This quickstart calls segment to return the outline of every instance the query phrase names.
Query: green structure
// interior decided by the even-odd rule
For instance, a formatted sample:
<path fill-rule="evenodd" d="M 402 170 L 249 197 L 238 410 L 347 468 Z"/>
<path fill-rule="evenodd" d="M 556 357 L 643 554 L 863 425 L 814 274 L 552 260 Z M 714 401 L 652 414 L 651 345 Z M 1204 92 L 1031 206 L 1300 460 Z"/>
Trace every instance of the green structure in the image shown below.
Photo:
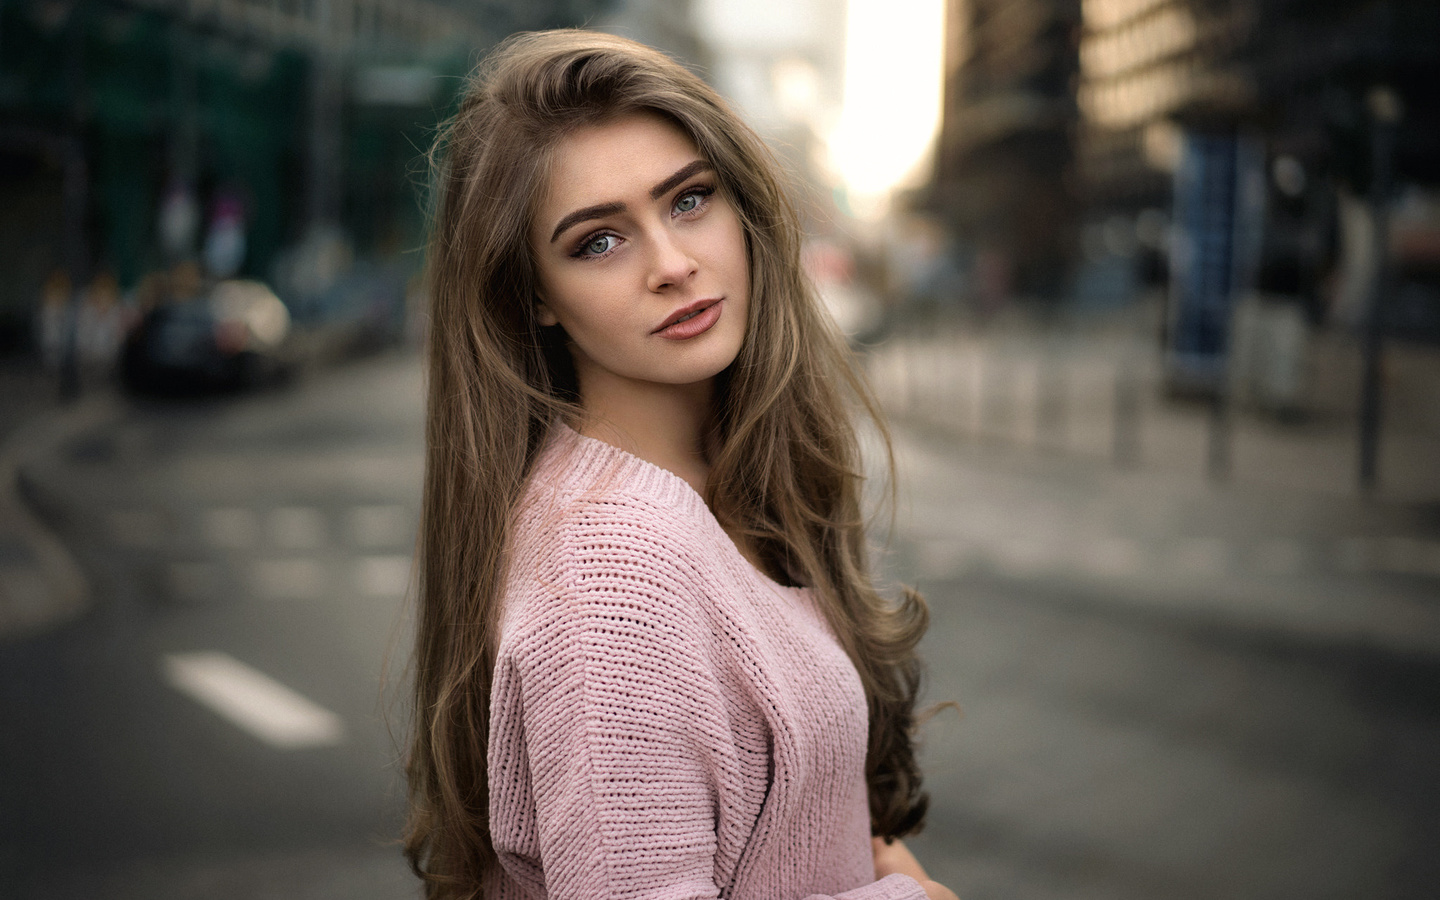
<path fill-rule="evenodd" d="M 285 262 L 321 232 L 344 244 L 349 258 L 403 270 L 419 267 L 422 233 L 423 151 L 450 110 L 463 76 L 483 51 L 511 29 L 576 23 L 597 4 L 486 4 L 486 11 L 419 0 L 13 0 L 0 5 L 0 273 L 0 352 L 26 349 L 47 282 L 77 290 L 104 271 L 114 275 L 122 291 L 132 291 L 147 275 L 187 261 L 274 283 Z M 215 235 L 238 218 L 243 242 L 227 247 Z"/>

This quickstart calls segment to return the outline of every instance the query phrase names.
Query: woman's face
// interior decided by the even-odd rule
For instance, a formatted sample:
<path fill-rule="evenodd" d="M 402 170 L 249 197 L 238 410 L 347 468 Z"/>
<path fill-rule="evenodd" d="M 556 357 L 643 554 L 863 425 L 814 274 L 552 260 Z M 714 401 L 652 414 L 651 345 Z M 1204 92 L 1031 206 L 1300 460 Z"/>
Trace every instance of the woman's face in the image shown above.
<path fill-rule="evenodd" d="M 745 338 L 749 295 L 749 272 L 745 238 L 736 211 L 719 190 L 714 171 L 682 129 L 653 114 L 634 114 L 607 123 L 581 128 L 557 146 L 548 191 L 538 206 L 530 239 L 539 279 L 539 322 L 563 326 L 570 341 L 583 401 L 594 394 L 666 385 L 691 385 L 711 380 L 734 360 Z"/>

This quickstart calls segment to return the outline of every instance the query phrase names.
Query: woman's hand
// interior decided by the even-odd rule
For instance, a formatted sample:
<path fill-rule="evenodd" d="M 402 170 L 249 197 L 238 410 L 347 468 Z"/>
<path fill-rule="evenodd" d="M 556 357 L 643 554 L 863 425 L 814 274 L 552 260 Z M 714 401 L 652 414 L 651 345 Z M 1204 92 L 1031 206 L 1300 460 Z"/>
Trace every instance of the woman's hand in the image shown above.
<path fill-rule="evenodd" d="M 918 861 L 903 843 L 897 839 L 888 844 L 881 837 L 872 837 L 872 850 L 877 881 L 891 874 L 903 874 L 922 882 L 928 880 L 928 876 Z"/>
<path fill-rule="evenodd" d="M 945 886 L 931 880 L 921 865 L 900 840 L 896 840 L 888 844 L 881 838 L 875 836 L 872 840 L 872 851 L 877 880 L 891 874 L 903 874 L 915 879 L 926 893 L 928 900 L 958 900 L 957 895 Z"/>
<path fill-rule="evenodd" d="M 959 900 L 958 896 L 946 886 L 930 880 L 923 880 L 919 882 L 927 896 L 927 900 Z"/>

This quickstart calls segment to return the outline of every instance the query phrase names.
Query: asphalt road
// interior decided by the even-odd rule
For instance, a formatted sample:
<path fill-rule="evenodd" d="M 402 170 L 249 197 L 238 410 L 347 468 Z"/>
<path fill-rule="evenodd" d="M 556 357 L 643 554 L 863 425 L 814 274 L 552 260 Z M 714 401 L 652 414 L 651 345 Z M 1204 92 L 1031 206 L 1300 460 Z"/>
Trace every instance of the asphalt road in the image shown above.
<path fill-rule="evenodd" d="M 286 391 L 218 401 L 136 404 L 115 427 L 82 436 L 24 473 L 27 495 L 75 552 L 94 582 L 95 606 L 88 618 L 56 632 L 0 648 L 0 713 L 6 721 L 0 759 L 0 897 L 396 897 L 413 895 L 414 884 L 395 845 L 404 806 L 397 737 L 404 725 L 381 679 L 401 683 L 407 650 L 404 609 L 421 476 L 421 381 L 414 359 L 382 359 L 331 372 Z M 256 673 L 306 701 L 290 731 L 243 726 L 196 697 L 196 662 L 234 661 L 210 672 L 241 671 L 239 695 Z"/>
<path fill-rule="evenodd" d="M 917 584 L 932 600 L 929 701 L 957 701 L 963 714 L 938 713 L 927 726 L 923 753 L 934 803 L 931 828 L 913 842 L 917 854 L 964 898 L 1433 898 L 1440 872 L 1440 573 L 1434 569 L 1434 511 L 1178 478 L 974 445 L 903 428 L 897 436 L 903 487 L 890 572 Z"/>
<path fill-rule="evenodd" d="M 1433 539 L 1414 516 L 1289 495 L 1256 496 L 965 445 L 930 434 L 900 430 L 901 504 L 884 569 L 890 579 L 918 584 L 932 603 L 928 699 L 957 702 L 926 725 L 923 751 L 932 798 L 931 825 L 912 845 L 934 874 L 969 900 L 989 898 L 1431 897 L 1440 878 L 1440 665 L 1436 577 L 1423 568 L 1399 571 L 1374 549 Z M 422 387 L 417 359 L 403 354 L 348 365 L 281 391 L 218 401 L 131 405 L 116 426 L 80 436 L 24 472 L 27 496 L 91 575 L 97 602 L 88 617 L 56 631 L 0 646 L 0 896 L 22 898 L 396 898 L 416 891 L 395 844 L 403 807 L 396 694 L 408 650 L 404 601 L 420 486 Z M 267 720 L 241 701 L 248 695 L 287 713 Z"/>

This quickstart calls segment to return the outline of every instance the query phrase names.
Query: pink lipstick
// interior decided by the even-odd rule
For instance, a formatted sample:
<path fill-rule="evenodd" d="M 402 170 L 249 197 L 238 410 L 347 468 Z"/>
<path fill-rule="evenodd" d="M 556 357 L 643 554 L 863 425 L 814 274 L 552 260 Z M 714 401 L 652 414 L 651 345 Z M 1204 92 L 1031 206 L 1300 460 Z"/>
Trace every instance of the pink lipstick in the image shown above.
<path fill-rule="evenodd" d="M 721 315 L 722 299 L 697 301 L 673 312 L 652 334 L 671 340 L 684 340 L 695 337 L 707 331 L 717 323 Z"/>

